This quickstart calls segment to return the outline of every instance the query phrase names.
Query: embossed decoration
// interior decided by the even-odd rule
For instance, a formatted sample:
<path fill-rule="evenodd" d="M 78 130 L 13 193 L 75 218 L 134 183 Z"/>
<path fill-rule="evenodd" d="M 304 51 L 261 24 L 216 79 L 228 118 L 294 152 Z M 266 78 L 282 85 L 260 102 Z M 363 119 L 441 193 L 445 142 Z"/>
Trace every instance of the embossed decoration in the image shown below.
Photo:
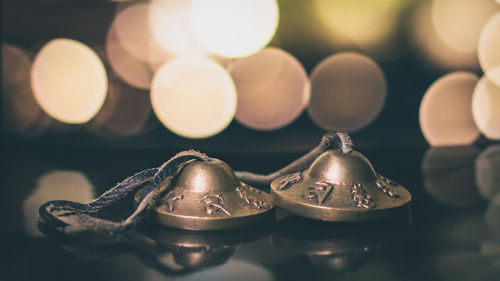
<path fill-rule="evenodd" d="M 244 189 L 250 189 L 250 190 L 255 192 L 260 193 L 260 191 L 245 185 L 240 185 L 242 186 L 238 186 L 235 190 L 239 197 L 245 202 L 249 205 L 258 210 L 263 209 L 269 209 L 272 207 L 269 203 L 259 200 L 254 199 L 249 196 L 247 190 Z"/>
<path fill-rule="evenodd" d="M 378 180 L 377 178 L 376 184 L 377 188 L 386 195 L 393 198 L 398 198 L 401 196 L 395 192 L 393 188 L 389 187 L 390 186 L 397 186 L 397 184 L 392 181 L 381 175 L 378 175 Z"/>
<path fill-rule="evenodd" d="M 162 185 L 159 190 L 161 197 L 154 209 L 154 218 L 159 224 L 174 228 L 199 231 L 215 231 L 247 227 L 273 218 L 274 205 L 269 194 L 264 191 L 256 189 L 238 179 L 234 172 L 226 163 L 213 158 L 209 158 L 203 161 L 186 161 L 184 168 L 177 171 L 176 179 L 169 184 Z M 142 190 L 136 193 L 135 200 L 137 205 L 141 197 Z"/>
<path fill-rule="evenodd" d="M 165 205 L 167 212 L 170 212 L 168 213 L 174 212 L 177 205 L 177 201 L 180 200 L 184 199 L 184 195 L 179 195 L 172 191 L 171 191 L 164 197 L 163 201 L 164 200 L 163 204 Z"/>
<path fill-rule="evenodd" d="M 368 208 L 369 209 L 374 208 L 377 206 L 376 205 L 372 198 L 366 191 L 363 187 L 361 183 L 353 182 L 351 188 L 351 199 L 356 203 L 358 207 Z"/>
<path fill-rule="evenodd" d="M 216 214 L 223 213 L 231 217 L 231 213 L 227 210 L 227 206 L 225 206 L 225 202 L 224 198 L 220 195 L 215 193 L 210 193 L 205 195 L 201 198 L 201 202 L 203 206 L 204 211 L 208 214 Z"/>
<path fill-rule="evenodd" d="M 321 205 L 330 194 L 331 193 L 333 189 L 333 185 L 329 183 L 322 181 L 317 181 L 319 182 L 315 182 L 313 186 L 308 188 L 304 193 L 303 196 L 304 199 L 312 201 L 316 203 L 317 204 Z"/>
<path fill-rule="evenodd" d="M 301 182 L 303 179 L 303 177 L 301 172 L 296 172 L 289 175 L 279 182 L 278 187 L 278 189 L 279 191 L 287 189 L 292 185 Z"/>
<path fill-rule="evenodd" d="M 322 153 L 312 162 L 308 169 L 301 171 L 300 176 L 300 182 L 291 184 L 297 177 L 298 173 L 276 178 L 271 184 L 271 191 L 272 203 L 293 214 L 304 217 L 326 221 L 334 221 L 353 222 L 386 220 L 408 215 L 411 211 L 410 207 L 411 197 L 410 192 L 400 185 L 379 175 L 366 157 L 357 151 L 353 150 L 330 149 Z"/>

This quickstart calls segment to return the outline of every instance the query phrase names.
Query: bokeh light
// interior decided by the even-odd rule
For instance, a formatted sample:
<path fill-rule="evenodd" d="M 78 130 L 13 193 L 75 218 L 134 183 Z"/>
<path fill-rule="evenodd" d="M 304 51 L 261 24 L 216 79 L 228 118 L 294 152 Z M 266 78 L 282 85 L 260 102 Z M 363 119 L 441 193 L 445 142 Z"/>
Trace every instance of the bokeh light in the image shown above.
<path fill-rule="evenodd" d="M 336 44 L 346 47 L 355 46 L 364 49 L 371 49 L 380 44 L 387 43 L 394 35 L 397 30 L 401 10 L 411 1 L 405 0 L 383 1 L 377 0 L 314 0 L 313 2 L 316 13 L 325 28 L 329 31 L 329 35 Z"/>
<path fill-rule="evenodd" d="M 237 100 L 235 86 L 228 72 L 218 63 L 203 57 L 179 57 L 168 62 L 161 67 L 154 76 L 151 89 L 151 100 L 155 114 L 166 127 L 175 133 L 188 138 L 202 138 L 211 136 L 223 130 L 233 119 L 236 109 Z"/>
<path fill-rule="evenodd" d="M 150 7 L 147 3 L 141 2 L 139 4 L 131 5 L 118 12 L 112 23 L 118 39 L 123 48 L 130 54 L 141 60 L 146 62 L 149 61 L 151 54 L 151 50 L 161 50 L 159 43 L 153 35 L 150 25 L 149 18 Z"/>
<path fill-rule="evenodd" d="M 500 193 L 500 145 L 491 145 L 482 152 L 476 160 L 475 165 L 475 177 L 477 185 L 479 189 L 480 194 L 486 199 L 491 200 Z"/>
<path fill-rule="evenodd" d="M 480 132 L 484 134 L 488 138 L 495 140 L 500 140 L 500 86 L 494 83 L 485 75 L 481 79 L 478 83 L 474 91 L 472 105 L 473 118 Z"/>
<path fill-rule="evenodd" d="M 38 210 L 41 205 L 50 200 L 67 200 L 79 202 L 88 202 L 94 199 L 94 188 L 91 182 L 82 173 L 73 171 L 54 170 L 40 177 L 37 181 L 37 185 L 33 191 L 23 202 L 22 207 L 25 219 L 25 228 L 28 234 L 35 236 L 41 236 L 41 234 L 37 227 L 38 217 Z"/>
<path fill-rule="evenodd" d="M 26 51 L 14 46 L 8 44 L 2 43 L 2 110 L 3 128 L 9 131 L 25 136 L 35 136 L 41 133 L 48 128 L 51 122 L 51 118 L 46 115 L 40 107 L 35 99 L 31 88 L 30 79 L 30 73 L 32 61 Z"/>
<path fill-rule="evenodd" d="M 191 10 L 192 0 L 152 0 L 149 5 L 149 23 L 153 34 L 161 45 L 170 52 L 176 55 L 203 55 L 208 54 L 208 50 L 201 44 L 193 28 L 191 17 Z"/>
<path fill-rule="evenodd" d="M 482 199 L 475 184 L 474 173 L 474 161 L 479 153 L 477 149 L 474 146 L 432 147 L 427 150 L 422 161 L 422 171 L 424 179 L 424 189 L 437 200 L 449 206 L 459 207 L 470 206 L 480 203 Z"/>
<path fill-rule="evenodd" d="M 110 64 L 113 69 L 118 75 L 122 79 L 128 84 L 141 89 L 149 89 L 154 72 L 154 66 L 164 61 L 168 56 L 155 42 L 152 38 L 149 30 L 148 19 L 147 15 L 149 10 L 148 5 L 143 4 L 131 5 L 121 11 L 117 16 L 109 28 L 106 39 L 106 54 Z M 139 22 L 137 27 L 130 29 L 130 35 L 128 32 L 128 21 L 133 22 Z M 122 38 L 119 37 L 119 29 L 122 34 Z M 129 50 L 134 51 L 135 55 L 128 51 Z M 128 50 L 125 46 L 129 45 Z"/>
<path fill-rule="evenodd" d="M 425 94 L 420 105 L 419 119 L 422 132 L 426 140 L 433 146 L 447 146 L 468 145 L 475 141 L 479 136 L 479 132 L 474 122 L 471 106 L 472 102 L 472 95 L 478 80 L 476 74 L 465 72 L 455 72 L 444 76 L 432 84 Z"/>
<path fill-rule="evenodd" d="M 441 40 L 449 47 L 460 53 L 469 54 L 473 54 L 477 52 L 477 48 L 479 37 L 481 30 L 490 17 L 498 10 L 498 6 L 490 0 L 477 0 L 473 1 L 467 0 L 433 0 L 432 7 L 432 20 L 436 31 Z"/>
<path fill-rule="evenodd" d="M 242 57 L 250 55 L 258 51 L 267 45 L 274 35 L 278 26 L 279 18 L 279 10 L 276 0 L 241 0 L 237 1 L 229 0 L 214 0 L 210 1 L 200 0 L 193 0 L 192 4 L 191 17 L 194 29 L 201 43 L 210 51 L 221 56 L 228 57 Z"/>
<path fill-rule="evenodd" d="M 117 137 L 125 137 L 137 135 L 144 129 L 151 114 L 152 110 L 149 95 L 144 91 L 129 86 L 119 79 L 115 74 L 111 73 L 109 77 L 109 90 L 104 104 L 100 112 L 89 122 L 88 127 L 91 131 L 101 136 L 110 138 Z"/>
<path fill-rule="evenodd" d="M 238 104 L 236 114 L 236 119 L 242 124 L 248 127 L 259 130 L 271 130 L 280 128 L 287 125 L 297 118 L 302 112 L 308 102 L 310 93 L 310 84 L 306 73 L 300 62 L 290 54 L 282 50 L 275 48 L 267 48 L 255 54 L 241 59 L 230 65 L 228 69 L 233 78 L 238 94 Z"/>
<path fill-rule="evenodd" d="M 434 68 L 438 68 L 448 70 L 475 70 L 479 68 L 479 65 L 476 52 L 463 53 L 456 50 L 445 44 L 437 32 L 435 24 L 433 24 L 432 7 L 433 0 L 420 0 L 413 14 L 411 29 L 412 36 L 417 46 L 417 52 Z"/>
<path fill-rule="evenodd" d="M 54 39 L 46 44 L 36 56 L 31 71 L 31 84 L 36 99 L 44 111 L 55 119 L 65 123 L 85 123 L 95 116 L 103 104 L 107 91 L 107 75 L 103 64 L 95 52 L 87 46 L 77 41 L 69 39 Z"/>
<path fill-rule="evenodd" d="M 360 130 L 370 124 L 376 118 L 383 108 L 386 98 L 386 82 L 384 74 L 378 64 L 368 57 L 360 54 L 348 52 L 333 55 L 325 59 L 316 66 L 312 72 L 311 77 L 311 95 L 308 109 L 308 113 L 311 118 L 317 125 L 326 130 L 335 131 L 344 131 L 351 132 Z"/>
<path fill-rule="evenodd" d="M 488 21 L 481 33 L 479 42 L 478 53 L 479 61 L 482 68 L 484 72 L 490 80 L 500 86 L 500 11 Z"/>

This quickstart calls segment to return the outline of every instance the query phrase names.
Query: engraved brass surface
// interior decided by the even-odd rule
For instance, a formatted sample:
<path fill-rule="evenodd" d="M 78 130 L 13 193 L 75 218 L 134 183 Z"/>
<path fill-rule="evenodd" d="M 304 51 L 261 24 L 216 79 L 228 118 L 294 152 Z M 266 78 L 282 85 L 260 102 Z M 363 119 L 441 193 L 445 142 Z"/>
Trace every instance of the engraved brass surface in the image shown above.
<path fill-rule="evenodd" d="M 271 201 L 270 195 L 265 192 L 252 187 L 238 180 L 231 168 L 223 162 L 213 158 L 207 161 L 197 161 L 189 164 L 179 172 L 177 179 L 168 187 L 164 187 L 165 193 L 158 201 L 155 211 L 156 222 L 169 227 L 191 230 L 221 230 L 242 227 L 257 223 L 272 217 L 274 206 Z M 136 201 L 139 197 L 139 191 L 136 197 Z"/>
<path fill-rule="evenodd" d="M 360 152 L 352 151 L 345 153 L 335 150 L 328 150 L 319 156 L 311 165 L 309 169 L 277 178 L 271 184 L 271 194 L 274 204 L 294 214 L 309 218 L 327 221 L 365 221 L 391 219 L 402 215 L 409 214 L 411 195 L 404 187 L 375 172 L 370 162 Z"/>

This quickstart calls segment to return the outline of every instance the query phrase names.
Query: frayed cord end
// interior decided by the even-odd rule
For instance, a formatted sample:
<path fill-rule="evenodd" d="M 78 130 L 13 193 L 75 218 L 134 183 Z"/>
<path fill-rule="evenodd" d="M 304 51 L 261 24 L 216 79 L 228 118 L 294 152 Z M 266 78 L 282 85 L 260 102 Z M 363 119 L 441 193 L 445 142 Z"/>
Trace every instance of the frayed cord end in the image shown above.
<path fill-rule="evenodd" d="M 352 151 L 352 148 L 353 144 L 352 140 L 347 133 L 341 132 L 329 132 L 325 134 L 324 133 L 322 142 L 324 143 L 326 148 L 331 148 L 331 146 L 333 146 L 341 152 L 344 153 L 348 153 Z"/>

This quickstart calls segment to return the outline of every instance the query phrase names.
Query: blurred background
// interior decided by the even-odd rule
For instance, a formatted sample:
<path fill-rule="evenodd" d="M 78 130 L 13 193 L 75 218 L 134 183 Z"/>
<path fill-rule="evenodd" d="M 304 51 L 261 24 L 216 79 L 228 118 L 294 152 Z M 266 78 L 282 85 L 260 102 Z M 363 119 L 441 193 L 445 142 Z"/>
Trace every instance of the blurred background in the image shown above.
<path fill-rule="evenodd" d="M 34 143 L 49 146 L 117 148 L 166 148 L 174 150 L 191 147 L 207 152 L 295 152 L 307 150 L 318 142 L 322 133 L 328 130 L 350 132 L 358 146 L 421 146 L 427 142 L 444 145 L 469 144 L 477 140 L 480 130 L 499 132 L 499 116 L 472 118 L 471 98 L 480 77 L 489 77 L 483 84 L 500 79 L 498 51 L 500 5 L 493 0 L 390 0 L 182 1 L 164 0 L 142 1 L 13 1 L 3 0 L 2 7 L 2 139 L 11 143 Z M 498 103 L 487 96 L 498 91 L 486 85 L 486 106 L 498 109 Z M 463 75 L 448 82 L 437 79 L 455 72 Z M 423 98 L 427 91 L 430 101 L 424 106 Z M 443 121 L 443 111 L 451 118 Z M 490 139 L 499 137 L 492 132 Z"/>
<path fill-rule="evenodd" d="M 0 201 L 2 251 L 0 273 L 7 280 L 140 280 L 223 280 L 284 280 L 312 278 L 320 280 L 417 280 L 497 280 L 500 272 L 500 59 L 500 0 L 162 0 L 138 1 L 70 0 L 2 0 L 2 44 L 0 180 L 3 192 Z M 47 200 L 62 199 L 87 203 L 130 175 L 146 168 L 156 167 L 181 150 L 194 148 L 227 162 L 233 169 L 267 173 L 286 165 L 316 145 L 326 131 L 345 131 L 351 134 L 356 148 L 370 160 L 377 172 L 404 185 L 412 194 L 412 221 L 358 224 L 320 223 L 291 216 L 278 209 L 275 223 L 232 232 L 194 233 L 156 227 L 137 230 L 149 238 L 111 240 L 103 237 L 59 237 L 38 226 L 38 207 Z M 125 217 L 134 208 L 132 198 L 126 198 L 102 213 Z M 189 269 L 184 275 L 178 269 Z"/>

